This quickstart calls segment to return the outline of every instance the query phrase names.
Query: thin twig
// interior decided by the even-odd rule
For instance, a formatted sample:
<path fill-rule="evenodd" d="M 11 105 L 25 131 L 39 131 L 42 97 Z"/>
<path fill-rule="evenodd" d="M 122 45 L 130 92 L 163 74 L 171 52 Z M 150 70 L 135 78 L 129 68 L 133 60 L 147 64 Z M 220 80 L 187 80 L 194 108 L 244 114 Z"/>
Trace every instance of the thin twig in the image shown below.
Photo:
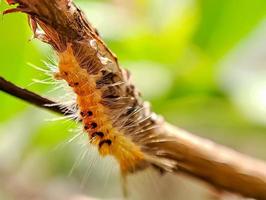
<path fill-rule="evenodd" d="M 37 106 L 41 108 L 44 108 L 57 113 L 62 114 L 69 114 L 67 113 L 63 113 L 62 109 L 59 106 L 55 105 L 54 107 L 55 102 L 41 96 L 26 89 L 24 89 L 6 80 L 2 77 L 0 77 L 0 90 L 8 94 L 23 100 L 29 103 Z M 52 106 L 46 106 L 48 105 L 54 105 Z"/>

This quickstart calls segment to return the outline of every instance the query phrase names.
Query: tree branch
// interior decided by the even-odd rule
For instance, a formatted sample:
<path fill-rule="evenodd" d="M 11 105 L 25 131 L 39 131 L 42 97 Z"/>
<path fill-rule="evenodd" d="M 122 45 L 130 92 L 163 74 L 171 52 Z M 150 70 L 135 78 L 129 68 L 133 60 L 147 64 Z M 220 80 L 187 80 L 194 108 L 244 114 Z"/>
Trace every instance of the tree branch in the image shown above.
<path fill-rule="evenodd" d="M 162 131 L 166 134 L 176 137 L 173 142 L 168 142 L 162 143 L 157 147 L 173 153 L 170 153 L 179 164 L 177 172 L 181 171 L 189 175 L 205 181 L 219 189 L 228 191 L 238 193 L 244 196 L 260 199 L 266 199 L 266 166 L 265 162 L 250 157 L 237 152 L 234 150 L 215 143 L 209 140 L 198 137 L 186 131 L 173 126 L 169 124 L 165 124 Z"/>
<path fill-rule="evenodd" d="M 204 181 L 220 189 L 241 194 L 245 196 L 260 199 L 266 199 L 266 166 L 265 162 L 249 157 L 205 139 L 203 139 L 166 123 L 161 123 L 159 128 L 149 132 L 153 137 L 153 141 L 147 147 L 155 150 L 156 155 L 163 159 L 171 160 L 175 162 L 178 168 L 173 170 L 177 173 L 184 173 L 196 178 Z M 21 11 L 27 13 L 31 19 L 33 31 L 37 29 L 37 24 L 42 27 L 46 35 L 35 36 L 50 44 L 58 51 L 63 51 L 67 43 L 73 44 L 73 48 L 79 49 L 83 48 L 84 57 L 88 59 L 95 55 L 89 53 L 87 43 L 83 45 L 80 41 L 93 38 L 97 42 L 99 51 L 104 51 L 107 58 L 115 64 L 112 66 L 119 74 L 121 71 L 115 57 L 104 44 L 94 30 L 91 25 L 87 22 L 82 13 L 70 0 L 8 0 L 9 4 L 17 3 L 20 5 L 16 8 L 5 12 L 6 13 L 17 11 Z M 43 98 L 39 99 L 41 102 L 40 104 L 32 93 L 25 92 L 21 98 L 20 92 L 10 92 L 5 90 L 13 95 L 23 99 L 44 108 Z M 138 96 L 132 96 L 139 102 Z M 123 80 L 127 80 L 125 72 Z M 29 94 L 30 98 L 22 97 Z M 57 108 L 52 110 L 58 112 Z"/>

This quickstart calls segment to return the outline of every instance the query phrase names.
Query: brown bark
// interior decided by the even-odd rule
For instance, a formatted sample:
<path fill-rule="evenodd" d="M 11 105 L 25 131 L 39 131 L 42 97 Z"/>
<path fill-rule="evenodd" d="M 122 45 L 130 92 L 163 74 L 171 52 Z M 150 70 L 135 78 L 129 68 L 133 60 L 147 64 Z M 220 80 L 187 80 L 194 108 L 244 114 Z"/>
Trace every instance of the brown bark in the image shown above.
<path fill-rule="evenodd" d="M 185 131 L 167 124 L 163 127 L 163 132 L 168 135 L 173 135 L 176 139 L 172 142 L 166 142 L 157 147 L 169 152 L 171 156 L 179 162 L 177 172 L 180 171 L 200 179 L 220 189 L 241 194 L 245 196 L 261 199 L 266 199 L 266 166 L 265 162 L 247 156 L 206 139 L 201 138 Z"/>
<path fill-rule="evenodd" d="M 176 173 L 184 173 L 204 181 L 220 189 L 241 194 L 245 196 L 260 199 L 266 199 L 266 166 L 265 162 L 254 159 L 236 152 L 230 149 L 214 143 L 208 140 L 200 138 L 170 125 L 166 123 L 159 123 L 161 127 L 150 131 L 154 141 L 149 143 L 148 147 L 155 150 L 156 156 L 169 161 L 174 161 L 178 169 L 172 168 Z M 8 0 L 9 4 L 18 3 L 18 8 L 4 12 L 7 13 L 17 11 L 21 11 L 26 13 L 30 16 L 33 30 L 37 28 L 37 23 L 45 31 L 46 35 L 36 35 L 36 37 L 52 45 L 58 51 L 63 51 L 67 43 L 71 42 L 80 45 L 76 41 L 93 38 L 97 40 L 99 50 L 106 52 L 105 56 L 115 64 L 114 68 L 120 73 L 121 71 L 118 65 L 116 58 L 102 41 L 93 27 L 89 24 L 80 10 L 69 0 Z M 43 104 L 35 104 L 39 106 L 43 106 Z M 30 99 L 22 98 L 27 101 Z M 136 94 L 135 98 L 139 98 Z"/>

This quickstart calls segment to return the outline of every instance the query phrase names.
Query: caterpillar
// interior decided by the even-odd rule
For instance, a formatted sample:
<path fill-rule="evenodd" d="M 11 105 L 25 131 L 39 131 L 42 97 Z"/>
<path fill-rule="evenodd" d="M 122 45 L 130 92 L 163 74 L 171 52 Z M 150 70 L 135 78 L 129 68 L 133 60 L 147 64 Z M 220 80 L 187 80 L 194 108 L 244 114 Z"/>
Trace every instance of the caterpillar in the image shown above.
<path fill-rule="evenodd" d="M 79 108 L 79 114 L 85 131 L 87 132 L 92 144 L 97 146 L 101 155 L 113 155 L 119 162 L 122 171 L 125 172 L 137 168 L 140 162 L 144 159 L 144 155 L 138 146 L 124 136 L 125 132 L 117 125 L 122 118 L 124 107 L 128 105 L 128 98 L 123 98 L 115 95 L 113 91 L 117 82 L 113 73 L 105 70 L 101 70 L 93 75 L 88 74 L 85 68 L 81 68 L 76 58 L 73 53 L 73 50 L 69 44 L 64 52 L 58 53 L 59 59 L 59 73 L 54 76 L 63 79 L 72 87 L 77 97 L 77 104 Z M 109 115 L 115 110 L 110 108 L 115 106 L 118 111 L 112 116 Z M 129 107 L 125 112 L 133 112 L 133 107 Z M 76 57 L 82 57 L 81 54 Z M 94 66 L 91 70 L 95 70 Z M 116 116 L 120 114 L 122 116 Z M 88 65 L 92 66 L 93 64 Z"/>
<path fill-rule="evenodd" d="M 168 153 L 159 149 L 154 145 L 165 141 L 159 130 L 163 122 L 162 118 L 151 111 L 149 104 L 141 99 L 140 94 L 131 82 L 130 74 L 126 69 L 120 69 L 116 56 L 108 49 L 96 30 L 85 18 L 81 10 L 77 8 L 73 2 L 69 0 L 42 0 L 41 3 L 36 0 L 8 0 L 8 4 L 19 4 L 16 8 L 5 11 L 4 14 L 15 12 L 23 12 L 27 14 L 29 18 L 30 25 L 36 38 L 51 45 L 55 51 L 58 57 L 58 72 L 53 75 L 56 79 L 65 81 L 74 92 L 75 96 L 79 119 L 82 123 L 84 131 L 88 136 L 91 144 L 97 147 L 101 156 L 112 155 L 118 162 L 123 176 L 146 168 L 151 166 L 157 169 L 161 172 L 170 172 L 176 170 L 177 166 L 176 162 L 167 158 L 162 157 Z"/>

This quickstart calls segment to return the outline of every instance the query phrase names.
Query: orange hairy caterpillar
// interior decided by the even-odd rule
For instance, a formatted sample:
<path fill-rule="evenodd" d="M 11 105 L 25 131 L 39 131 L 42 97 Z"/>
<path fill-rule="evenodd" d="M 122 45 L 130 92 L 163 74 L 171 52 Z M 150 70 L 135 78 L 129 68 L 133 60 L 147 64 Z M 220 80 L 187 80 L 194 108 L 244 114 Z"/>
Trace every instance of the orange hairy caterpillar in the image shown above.
<path fill-rule="evenodd" d="M 84 126 L 84 129 L 88 134 L 91 139 L 91 143 L 97 146 L 101 155 L 105 155 L 112 154 L 119 162 L 123 172 L 130 170 L 137 166 L 140 161 L 144 159 L 144 156 L 139 147 L 136 146 L 132 141 L 128 140 L 120 130 L 112 124 L 114 122 L 110 116 L 111 110 L 103 102 L 107 100 L 112 103 L 115 104 L 112 100 L 113 96 L 104 96 L 103 99 L 104 89 L 102 92 L 104 81 L 108 83 L 108 74 L 105 76 L 106 71 L 102 70 L 100 75 L 89 76 L 85 69 L 81 68 L 74 55 L 71 46 L 68 46 L 66 50 L 59 54 L 59 68 L 60 72 L 55 76 L 66 80 L 76 93 L 77 97 L 77 104 L 79 108 L 79 114 Z M 118 102 L 120 97 L 115 97 Z M 114 87 L 109 84 L 105 84 L 110 87 Z"/>
<path fill-rule="evenodd" d="M 152 166 L 161 171 L 174 171 L 177 167 L 177 163 L 170 159 L 162 157 L 169 152 L 158 149 L 155 144 L 159 144 L 164 142 L 164 137 L 161 137 L 162 131 L 157 131 L 163 122 L 158 116 L 151 112 L 148 103 L 142 101 L 139 93 L 131 83 L 129 72 L 120 68 L 118 64 L 116 56 L 109 50 L 99 36 L 97 32 L 86 20 L 82 12 L 69 0 L 42 0 L 42 3 L 37 3 L 38 0 L 13 0 L 7 2 L 10 4 L 18 3 L 18 7 L 14 9 L 8 10 L 5 13 L 20 11 L 27 13 L 29 17 L 29 21 L 35 37 L 51 45 L 58 55 L 59 61 L 58 67 L 60 71 L 55 74 L 55 78 L 65 80 L 75 93 L 79 119 L 82 121 L 84 130 L 88 135 L 92 144 L 96 146 L 102 156 L 109 155 L 114 156 L 120 165 L 121 172 L 124 175 Z"/>

